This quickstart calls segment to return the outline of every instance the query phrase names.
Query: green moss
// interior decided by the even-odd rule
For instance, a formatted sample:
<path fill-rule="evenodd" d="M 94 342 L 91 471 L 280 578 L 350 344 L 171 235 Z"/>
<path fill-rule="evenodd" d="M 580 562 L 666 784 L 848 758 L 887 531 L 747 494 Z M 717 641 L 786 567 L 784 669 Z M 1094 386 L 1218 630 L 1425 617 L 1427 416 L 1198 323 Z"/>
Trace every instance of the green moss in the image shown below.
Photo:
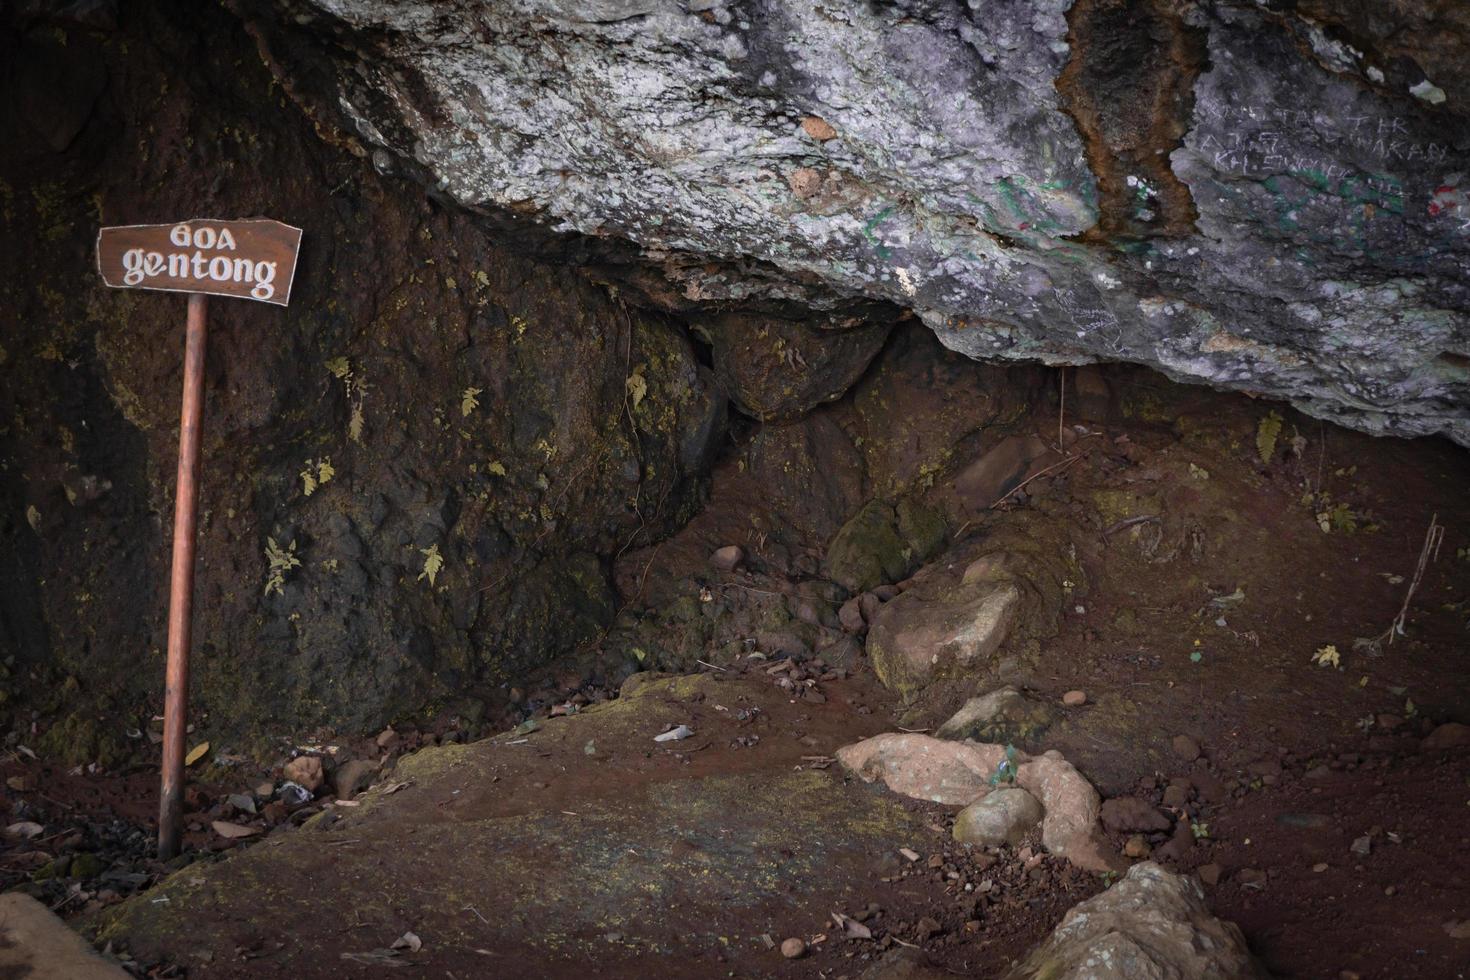
<path fill-rule="evenodd" d="M 49 728 L 36 743 L 36 750 L 44 757 L 58 760 L 67 765 L 72 766 L 96 762 L 110 768 L 125 760 L 128 754 L 125 744 L 118 735 L 108 730 L 97 719 L 79 711 L 71 714 Z"/>
<path fill-rule="evenodd" d="M 867 504 L 837 532 L 829 548 L 826 564 L 828 573 L 832 580 L 855 592 L 869 590 L 885 582 L 896 581 L 908 574 L 914 559 L 914 551 L 901 537 L 896 526 L 898 518 L 893 509 L 881 501 L 875 500 Z"/>

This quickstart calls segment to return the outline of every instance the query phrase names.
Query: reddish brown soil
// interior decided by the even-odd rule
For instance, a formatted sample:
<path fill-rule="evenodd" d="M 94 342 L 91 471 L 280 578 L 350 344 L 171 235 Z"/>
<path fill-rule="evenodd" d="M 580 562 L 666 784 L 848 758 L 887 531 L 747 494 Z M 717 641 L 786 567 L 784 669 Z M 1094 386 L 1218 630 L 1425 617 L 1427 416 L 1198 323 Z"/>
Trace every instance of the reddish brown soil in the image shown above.
<path fill-rule="evenodd" d="M 1038 480 L 1019 504 L 1075 514 L 1074 539 L 1087 577 L 1056 637 L 1018 680 L 1038 697 L 1055 699 L 1071 688 L 1087 691 L 1086 706 L 1066 709 L 1040 742 L 1061 750 L 1109 796 L 1134 794 L 1159 804 L 1171 780 L 1190 781 L 1175 816 L 1201 833 L 1198 843 L 1154 835 L 1155 857 L 1180 870 L 1201 870 L 1218 913 L 1239 923 L 1264 963 L 1282 977 L 1462 978 L 1470 961 L 1470 941 L 1451 939 L 1443 923 L 1470 918 L 1470 750 L 1424 754 L 1418 744 L 1435 722 L 1470 719 L 1470 686 L 1465 671 L 1469 593 L 1470 457 L 1443 443 L 1372 440 L 1287 415 L 1282 440 L 1297 430 L 1309 440 L 1301 457 L 1276 452 L 1269 466 L 1255 458 L 1256 405 L 1203 392 L 1159 386 L 1155 411 L 1173 423 L 1113 420 L 1079 445 L 1084 457 L 1060 478 Z M 857 976 L 882 946 L 915 942 L 959 975 L 995 976 L 1042 937 L 1069 907 L 1104 884 L 1047 857 L 1030 870 L 1010 851 L 989 858 L 961 853 L 948 842 L 948 809 L 913 803 L 924 834 L 878 856 L 843 852 L 820 876 L 795 882 L 784 905 L 705 910 L 719 920 L 664 937 L 685 958 L 660 961 L 670 975 Z M 678 708 L 702 736 L 666 749 L 599 739 L 595 763 L 555 718 L 481 782 L 394 809 L 391 819 L 431 830 L 473 817 L 551 814 L 639 800 L 683 779 L 815 766 L 841 744 L 894 726 L 895 705 L 859 661 L 853 678 L 818 680 L 825 701 L 793 700 L 775 688 L 763 664 L 748 675 L 764 685 L 760 712 L 744 722 L 704 701 Z M 425 918 L 407 905 L 389 920 L 358 921 L 351 895 L 315 892 L 323 957 L 289 955 L 292 928 L 263 911 L 252 921 L 199 918 L 200 935 L 228 924 L 240 941 L 188 966 L 196 976 L 267 976 L 288 967 L 303 977 L 349 975 L 336 952 L 382 943 Z M 152 774 L 73 776 L 13 761 L 4 772 L 38 774 L 37 791 L 8 796 L 61 806 L 70 819 L 152 821 Z M 1099 525 L 1091 510 L 1095 490 L 1122 487 L 1160 502 L 1158 541 Z M 1380 635 L 1398 613 L 1432 515 L 1447 532 L 1410 606 L 1405 633 L 1376 655 L 1354 648 L 1354 638 Z M 541 964 L 512 928 L 496 951 L 497 967 L 550 976 L 584 974 L 590 961 Z M 823 937 L 806 958 L 789 963 L 762 946 L 719 943 L 724 934 Z M 393 866 L 406 896 L 452 868 L 401 861 L 391 848 L 367 857 Z M 1323 531 L 1302 496 L 1310 490 L 1349 506 L 1355 526 Z M 610 941 L 595 962 L 604 975 L 640 975 L 638 951 Z M 431 962 L 469 977 L 485 966 L 478 953 L 440 950 Z M 833 910 L 863 916 L 875 939 L 843 939 L 828 917 Z M 576 679 L 528 696 L 540 706 L 567 698 Z M 1152 562 L 1152 554 L 1198 540 L 1195 557 Z M 674 542 L 660 560 L 695 561 L 706 551 Z M 1186 761 L 1170 745 L 1181 734 L 1199 742 L 1202 758 Z M 1315 666 L 1313 652 L 1335 644 L 1343 669 Z M 1364 834 L 1372 839 L 1366 858 L 1349 849 Z M 316 874 L 333 874 L 331 851 L 324 851 Z M 679 846 L 704 849 L 694 827 Z M 896 858 L 899 846 L 913 846 L 920 861 Z M 1124 374 L 1120 380 L 1146 388 L 1155 381 Z M 154 965 L 185 964 L 164 955 Z"/>

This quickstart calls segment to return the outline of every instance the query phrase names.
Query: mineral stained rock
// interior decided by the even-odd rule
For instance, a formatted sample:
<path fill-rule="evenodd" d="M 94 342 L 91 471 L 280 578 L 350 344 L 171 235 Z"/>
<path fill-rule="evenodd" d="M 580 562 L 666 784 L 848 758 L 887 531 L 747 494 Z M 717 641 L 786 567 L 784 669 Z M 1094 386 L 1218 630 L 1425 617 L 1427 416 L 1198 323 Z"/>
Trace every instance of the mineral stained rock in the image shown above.
<path fill-rule="evenodd" d="M 1443 433 L 1470 445 L 1470 116 L 1470 14 L 1431 0 L 1381 5 L 1091 0 L 983 0 L 830 5 L 812 0 L 535 0 L 489 5 L 467 0 L 235 0 L 290 92 L 387 170 L 406 170 L 470 209 L 521 214 L 552 228 L 634 245 L 644 265 L 663 268 L 679 302 L 793 301 L 817 309 L 881 299 L 915 310 L 949 347 L 978 358 L 1140 362 L 1182 379 L 1288 398 L 1306 412 L 1379 433 Z"/>

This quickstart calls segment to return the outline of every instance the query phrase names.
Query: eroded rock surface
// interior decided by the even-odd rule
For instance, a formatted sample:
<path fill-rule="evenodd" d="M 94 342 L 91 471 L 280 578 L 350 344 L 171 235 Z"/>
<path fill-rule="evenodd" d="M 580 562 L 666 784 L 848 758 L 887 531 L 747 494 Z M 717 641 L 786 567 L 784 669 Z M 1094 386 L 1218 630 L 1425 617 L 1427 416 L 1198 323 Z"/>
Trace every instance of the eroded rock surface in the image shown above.
<path fill-rule="evenodd" d="M 851 299 L 880 299 L 915 309 L 949 346 L 976 357 L 1144 362 L 1179 378 L 1288 397 L 1309 413 L 1380 432 L 1443 433 L 1470 443 L 1470 226 L 1466 226 L 1466 21 L 1452 14 L 1432 20 L 1434 3 L 1287 6 L 1218 0 L 1186 6 L 1055 0 L 829 7 L 811 0 L 758 3 L 540 0 L 490 8 L 467 0 L 397 3 L 378 0 L 237 0 L 292 92 L 384 169 L 405 169 L 468 208 L 513 211 L 551 227 L 636 245 L 642 266 L 662 268 L 672 284 L 651 288 L 671 304 L 781 301 L 831 308 Z"/>
<path fill-rule="evenodd" d="M 1107 891 L 1076 906 L 1042 945 L 1006 975 L 1006 980 L 1121 980 L 1143 977 L 1186 977 L 1201 980 L 1252 980 L 1268 976 L 1250 954 L 1238 925 L 1215 918 L 1206 906 L 1201 888 L 1193 879 L 1171 873 L 1151 861 L 1131 867 L 1126 877 Z"/>

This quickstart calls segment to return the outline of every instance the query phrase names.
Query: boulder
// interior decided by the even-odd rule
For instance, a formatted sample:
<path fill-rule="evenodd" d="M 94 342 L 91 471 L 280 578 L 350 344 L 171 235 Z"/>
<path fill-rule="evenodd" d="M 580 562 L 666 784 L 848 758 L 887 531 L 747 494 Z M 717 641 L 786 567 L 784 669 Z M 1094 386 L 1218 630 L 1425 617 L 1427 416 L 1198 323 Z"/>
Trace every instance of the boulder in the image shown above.
<path fill-rule="evenodd" d="M 874 499 L 861 508 L 837 533 L 829 545 L 825 566 L 828 577 L 853 592 L 866 591 L 885 582 L 896 581 L 906 576 L 912 567 L 913 551 L 902 538 L 897 528 L 897 515 L 891 506 Z"/>
<path fill-rule="evenodd" d="M 1239 926 L 1213 917 L 1204 901 L 1202 889 L 1193 879 L 1171 873 L 1152 861 L 1134 865 L 1123 879 L 1105 892 L 1072 908 L 1049 937 L 1025 959 L 1004 975 L 1005 980 L 1132 980 L 1139 978 L 1188 978 L 1192 980 L 1231 980 L 1269 976 L 1251 955 Z"/>
<path fill-rule="evenodd" d="M 983 742 L 1016 743 L 1035 738 L 1053 722 L 1055 715 L 1053 707 L 1028 697 L 1013 686 L 1005 686 L 980 697 L 971 698 L 936 731 L 939 737 L 959 740 L 968 738 Z"/>
<path fill-rule="evenodd" d="M 949 741 L 922 734 L 886 733 L 837 750 L 837 761 L 868 783 L 881 779 L 891 791 L 942 804 L 968 806 L 997 788 L 990 783 L 1008 754 L 1002 745 Z M 1100 798 L 1088 781 L 1055 750 L 1034 758 L 1016 751 L 1015 785 L 1031 794 L 1042 804 L 1042 843 L 1049 851 L 1088 871 L 1121 870 L 1125 863 L 1102 838 L 1098 821 Z"/>
<path fill-rule="evenodd" d="M 1018 768 L 1016 782 L 1040 800 L 1045 812 L 1042 827 L 1042 844 L 1053 854 L 1067 858 L 1074 865 L 1092 871 L 1120 870 L 1124 864 L 1119 856 L 1101 837 L 1099 825 L 1100 797 L 1089 782 L 1054 749 L 1039 757 L 1022 762 Z"/>
<path fill-rule="evenodd" d="M 24 977 L 28 980 L 128 980 L 129 974 L 119 967 L 95 954 L 86 941 L 36 899 L 17 891 L 0 895 L 0 977 Z"/>
<path fill-rule="evenodd" d="M 1017 845 L 1044 817 L 1042 806 L 1029 791 L 1016 787 L 1006 787 L 993 790 L 958 814 L 952 831 L 955 839 L 962 843 L 987 846 L 1007 844 Z"/>
<path fill-rule="evenodd" d="M 867 648 L 880 680 L 891 689 L 909 697 L 929 680 L 942 665 L 963 670 L 978 666 L 997 652 L 1007 637 L 1021 605 L 1021 591 L 1014 583 L 979 580 L 961 583 L 957 588 L 936 580 L 915 586 L 880 608 L 870 624 Z"/>
<path fill-rule="evenodd" d="M 1006 437 L 965 467 L 954 480 L 954 490 L 969 511 L 979 513 L 986 511 L 999 499 L 1048 464 L 1042 460 L 1051 452 L 1045 441 L 1035 435 L 1021 436 Z"/>
<path fill-rule="evenodd" d="M 961 743 L 939 739 L 923 734 L 885 733 L 839 749 L 835 755 L 839 762 L 868 783 L 881 779 L 890 790 L 911 797 L 949 805 L 967 805 L 991 790 L 989 781 L 1006 757 L 1004 746 Z"/>

